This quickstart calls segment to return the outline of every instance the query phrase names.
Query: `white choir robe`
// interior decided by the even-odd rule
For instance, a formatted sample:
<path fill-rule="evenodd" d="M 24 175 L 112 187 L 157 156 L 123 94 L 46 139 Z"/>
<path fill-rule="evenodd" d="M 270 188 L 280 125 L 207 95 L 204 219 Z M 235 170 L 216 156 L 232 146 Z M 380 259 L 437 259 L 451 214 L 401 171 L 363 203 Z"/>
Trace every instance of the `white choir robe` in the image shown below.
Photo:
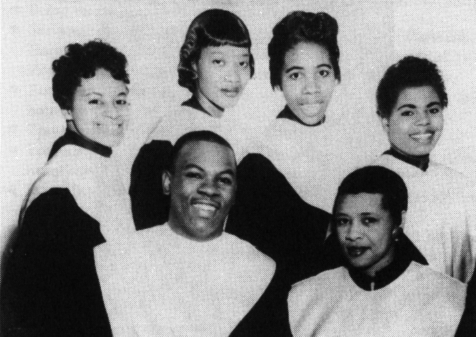
<path fill-rule="evenodd" d="M 288 302 L 291 329 L 295 337 L 313 336 L 366 337 L 374 336 L 409 337 L 446 337 L 454 335 L 464 309 L 466 286 L 459 281 L 413 261 L 401 276 L 386 286 L 374 291 L 366 291 L 356 285 L 344 266 L 324 272 L 294 285 L 289 295 Z"/>
<path fill-rule="evenodd" d="M 409 199 L 408 209 L 404 226 L 404 231 L 428 261 L 430 267 L 467 283 L 472 275 L 476 259 L 476 195 L 473 184 L 461 174 L 443 165 L 430 161 L 428 169 L 424 171 L 390 155 L 384 154 L 378 158 L 373 164 L 391 169 L 402 177 L 408 189 Z"/>
<path fill-rule="evenodd" d="M 110 244 L 106 243 L 95 248 L 95 256 L 99 278 L 104 299 L 114 336 L 228 336 L 263 294 L 274 274 L 275 268 L 274 261 L 258 251 L 248 243 L 224 232 L 219 238 L 204 242 L 197 242 L 175 234 L 167 224 L 136 232 L 136 235 L 121 243 Z"/>

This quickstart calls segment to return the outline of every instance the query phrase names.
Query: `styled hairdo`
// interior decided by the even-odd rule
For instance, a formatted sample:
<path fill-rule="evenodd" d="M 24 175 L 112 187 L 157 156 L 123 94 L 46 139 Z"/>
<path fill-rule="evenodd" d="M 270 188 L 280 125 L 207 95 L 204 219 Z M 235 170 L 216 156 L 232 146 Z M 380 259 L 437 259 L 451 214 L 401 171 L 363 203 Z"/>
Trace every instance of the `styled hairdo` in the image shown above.
<path fill-rule="evenodd" d="M 448 103 L 448 98 L 443 79 L 438 69 L 436 64 L 424 58 L 420 58 L 413 56 L 407 56 L 402 59 L 388 68 L 378 85 L 376 97 L 377 101 L 377 114 L 384 119 L 390 117 L 391 112 L 395 105 L 401 92 L 405 89 L 411 87 L 431 86 L 436 92 L 443 106 L 446 107 Z"/>
<path fill-rule="evenodd" d="M 233 151 L 233 149 L 229 142 L 219 135 L 211 131 L 202 130 L 200 131 L 193 131 L 185 134 L 178 139 L 175 143 L 171 151 L 171 157 L 169 170 L 173 173 L 175 170 L 175 164 L 178 158 L 178 156 L 182 148 L 189 143 L 203 141 L 215 143 L 227 147 Z"/>
<path fill-rule="evenodd" d="M 339 186 L 333 209 L 335 215 L 336 209 L 346 195 L 352 194 L 353 195 L 361 193 L 378 194 L 382 194 L 382 208 L 388 210 L 395 224 L 401 224 L 402 219 L 401 216 L 402 211 L 406 211 L 408 206 L 408 192 L 405 184 L 402 178 L 396 173 L 384 167 L 378 166 L 368 166 L 356 170 L 349 174 L 342 182 Z"/>
<path fill-rule="evenodd" d="M 100 40 L 93 40 L 82 45 L 78 43 L 70 44 L 65 48 L 65 54 L 52 63 L 52 67 L 55 73 L 52 80 L 53 97 L 62 110 L 71 110 L 75 91 L 81 84 L 81 78 L 93 78 L 97 69 L 103 69 L 108 71 L 114 79 L 122 81 L 129 85 L 129 77 L 126 71 L 127 61 L 126 56 L 110 45 Z"/>
<path fill-rule="evenodd" d="M 243 21 L 236 15 L 228 11 L 220 9 L 210 9 L 199 14 L 191 23 L 186 34 L 184 42 L 180 50 L 180 59 L 178 67 L 178 73 L 179 77 L 178 81 L 179 85 L 188 89 L 193 93 L 196 91 L 196 74 L 192 66 L 193 63 L 198 61 L 200 57 L 202 49 L 211 46 L 231 46 L 247 48 L 250 52 L 250 73 L 252 78 L 254 71 L 254 60 L 251 51 L 251 40 L 249 32 Z"/>
<path fill-rule="evenodd" d="M 281 87 L 281 74 L 284 64 L 285 54 L 291 49 L 300 42 L 315 43 L 323 47 L 328 51 L 331 64 L 333 68 L 336 79 L 340 81 L 341 77 L 339 63 L 340 51 L 337 43 L 338 25 L 336 20 L 331 16 L 324 12 L 314 13 L 299 11 L 295 11 L 290 13 L 279 22 L 273 29 L 273 36 L 268 46 L 268 54 L 270 58 L 269 64 L 271 85 L 273 89 L 277 87 Z"/>

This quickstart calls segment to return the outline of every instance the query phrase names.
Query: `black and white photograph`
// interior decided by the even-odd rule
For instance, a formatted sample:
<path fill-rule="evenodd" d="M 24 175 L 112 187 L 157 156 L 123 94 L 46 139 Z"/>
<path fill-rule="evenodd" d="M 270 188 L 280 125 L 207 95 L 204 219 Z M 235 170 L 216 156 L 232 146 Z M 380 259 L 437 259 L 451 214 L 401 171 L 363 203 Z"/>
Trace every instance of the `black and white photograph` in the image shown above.
<path fill-rule="evenodd" d="M 60 336 L 360 336 L 463 337 L 476 335 L 476 0 L 359 0 L 180 0 L 68 0 L 22 1 L 6 0 L 1 3 L 0 220 L 0 335 L 7 337 Z"/>

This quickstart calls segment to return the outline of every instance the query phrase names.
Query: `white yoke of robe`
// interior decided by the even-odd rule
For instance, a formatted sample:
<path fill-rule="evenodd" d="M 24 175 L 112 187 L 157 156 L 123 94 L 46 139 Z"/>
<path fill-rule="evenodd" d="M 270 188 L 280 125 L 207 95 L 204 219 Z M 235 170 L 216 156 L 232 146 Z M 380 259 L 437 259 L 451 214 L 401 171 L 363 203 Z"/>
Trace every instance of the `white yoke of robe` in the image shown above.
<path fill-rule="evenodd" d="M 389 285 L 374 291 L 367 291 L 360 288 L 353 282 L 347 269 L 343 267 L 324 272 L 294 285 L 288 299 L 290 322 L 293 335 L 299 337 L 320 336 L 361 337 L 377 336 L 406 337 L 453 337 L 464 309 L 466 290 L 466 286 L 459 281 L 413 261 L 404 273 Z"/>
<path fill-rule="evenodd" d="M 216 118 L 196 109 L 186 106 L 180 106 L 165 115 L 161 122 L 150 136 L 149 141 L 154 140 L 167 140 L 174 144 L 180 137 L 189 132 L 195 131 L 206 130 L 211 131 L 218 134 L 228 141 L 233 148 L 238 162 L 244 157 L 248 150 L 247 139 L 242 137 L 243 131 L 229 115 L 237 112 L 233 109 L 227 109 L 221 118 Z"/>
<path fill-rule="evenodd" d="M 74 145 L 65 145 L 52 157 L 42 169 L 38 178 L 31 188 L 24 204 L 22 213 L 38 196 L 52 188 L 64 188 L 68 189 L 81 209 L 93 218 L 99 222 L 101 232 L 106 240 L 119 240 L 135 231 L 135 227 L 132 217 L 130 199 L 114 160 L 97 154 L 90 150 Z"/>
<path fill-rule="evenodd" d="M 428 261 L 430 267 L 465 282 L 470 280 L 476 260 L 476 194 L 468 179 L 461 174 L 447 167 L 430 161 L 428 169 L 424 171 L 390 155 L 382 155 L 372 164 L 383 166 L 392 170 L 402 177 L 407 187 L 409 196 L 409 202 L 404 231 Z"/>
<path fill-rule="evenodd" d="M 275 262 L 248 243 L 230 234 L 224 233 L 219 237 L 210 241 L 198 242 L 187 239 L 174 233 L 167 224 L 139 231 L 126 242 L 119 244 L 104 244 L 95 248 L 95 257 L 103 296 L 113 332 L 115 337 L 126 336 L 227 336 L 256 303 L 267 287 L 275 272 Z"/>
<path fill-rule="evenodd" d="M 257 151 L 267 157 L 279 171 L 283 174 L 294 189 L 304 201 L 313 206 L 331 213 L 338 186 L 344 177 L 359 165 L 362 161 L 354 151 L 346 144 L 346 140 L 340 136 L 341 127 L 335 123 L 326 122 L 318 126 L 313 127 L 305 126 L 289 119 L 280 118 L 273 121 L 266 133 Z"/>

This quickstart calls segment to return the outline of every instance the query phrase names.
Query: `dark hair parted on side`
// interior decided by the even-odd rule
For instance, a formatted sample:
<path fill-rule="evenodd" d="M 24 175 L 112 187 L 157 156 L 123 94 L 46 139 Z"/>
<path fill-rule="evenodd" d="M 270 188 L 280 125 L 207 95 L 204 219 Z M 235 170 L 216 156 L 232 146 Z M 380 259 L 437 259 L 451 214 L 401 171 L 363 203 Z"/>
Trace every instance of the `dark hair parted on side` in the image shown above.
<path fill-rule="evenodd" d="M 65 54 L 51 64 L 55 74 L 52 79 L 53 93 L 53 97 L 62 110 L 71 110 L 75 91 L 81 84 L 81 78 L 94 78 L 96 70 L 101 69 L 107 70 L 114 79 L 122 81 L 129 85 L 129 77 L 126 71 L 127 61 L 126 56 L 110 45 L 100 40 L 92 40 L 82 45 L 78 43 L 70 44 L 65 48 Z"/>
<path fill-rule="evenodd" d="M 233 151 L 233 149 L 229 142 L 219 135 L 211 131 L 205 130 L 198 131 L 193 131 L 185 134 L 178 139 L 175 143 L 171 151 L 171 156 L 170 165 L 169 169 L 172 174 L 175 170 L 175 164 L 178 158 L 178 156 L 182 148 L 189 143 L 194 142 L 198 142 L 203 141 L 215 143 L 227 147 Z"/>
<path fill-rule="evenodd" d="M 251 40 L 249 32 L 243 21 L 236 15 L 228 11 L 220 9 L 210 9 L 199 14 L 191 23 L 187 31 L 184 42 L 180 50 L 180 59 L 178 67 L 178 73 L 179 77 L 178 81 L 179 85 L 188 89 L 193 93 L 196 91 L 196 80 L 197 76 L 191 64 L 198 62 L 202 49 L 211 46 L 217 47 L 222 46 L 230 46 L 247 48 L 250 53 L 250 73 L 252 78 L 254 71 L 254 60 L 251 51 Z"/>
<path fill-rule="evenodd" d="M 273 36 L 268 46 L 268 54 L 270 58 L 269 69 L 270 67 L 270 79 L 273 89 L 281 87 L 281 74 L 284 64 L 285 54 L 300 42 L 313 43 L 318 44 L 326 49 L 329 55 L 330 61 L 333 68 L 336 79 L 340 81 L 341 77 L 339 63 L 340 51 L 337 43 L 338 25 L 336 20 L 331 16 L 325 12 L 313 13 L 301 11 L 295 11 L 290 13 L 279 22 L 273 29 Z"/>
<path fill-rule="evenodd" d="M 447 107 L 448 99 L 443 79 L 438 69 L 436 64 L 424 58 L 420 58 L 413 56 L 407 56 L 402 59 L 388 68 L 378 85 L 376 97 L 377 101 L 377 114 L 383 118 L 389 118 L 400 94 L 404 89 L 412 87 L 431 86 L 437 94 L 443 107 Z"/>
<path fill-rule="evenodd" d="M 382 194 L 382 202 L 381 207 L 389 212 L 395 224 L 400 225 L 402 221 L 402 211 L 406 211 L 408 206 L 408 193 L 407 188 L 402 178 L 395 172 L 384 167 L 378 166 L 367 166 L 356 170 L 349 174 L 342 182 L 339 186 L 333 209 L 333 213 L 335 214 L 337 206 L 341 203 L 343 198 L 349 194 L 354 195 L 362 193 L 377 194 Z"/>

